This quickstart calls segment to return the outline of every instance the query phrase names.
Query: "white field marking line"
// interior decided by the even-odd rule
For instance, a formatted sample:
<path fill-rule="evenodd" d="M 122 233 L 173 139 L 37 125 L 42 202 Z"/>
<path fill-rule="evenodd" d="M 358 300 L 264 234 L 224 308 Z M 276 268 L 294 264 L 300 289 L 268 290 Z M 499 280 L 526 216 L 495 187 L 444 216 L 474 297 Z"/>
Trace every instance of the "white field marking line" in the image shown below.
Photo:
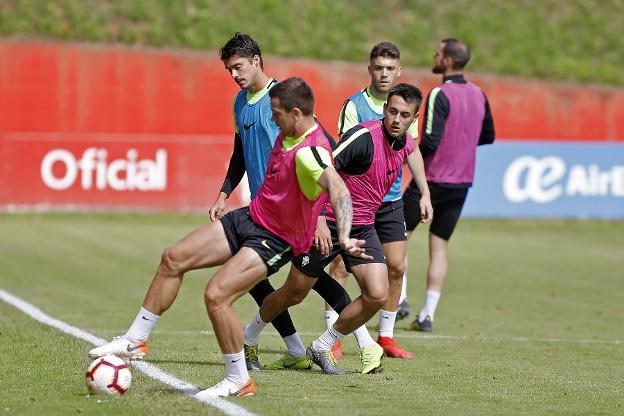
<path fill-rule="evenodd" d="M 582 339 L 539 338 L 521 337 L 503 337 L 481 336 L 465 336 L 437 335 L 417 333 L 413 332 L 409 333 L 402 332 L 394 335 L 399 339 L 406 339 L 423 341 L 434 340 L 457 340 L 480 341 L 505 341 L 531 343 L 551 343 L 574 344 L 593 344 L 616 345 L 624 345 L 624 340 L 604 340 Z M 190 335 L 194 334 L 209 335 L 215 335 L 214 331 L 206 330 L 200 330 L 196 331 L 188 330 L 154 330 L 153 333 L 168 334 Z M 280 336 L 276 331 L 270 330 L 266 330 L 262 335 L 279 337 Z M 308 336 L 317 337 L 322 333 L 302 332 L 297 333 L 301 336 Z M 124 330 L 103 330 L 103 332 L 110 333 L 119 333 Z"/>
<path fill-rule="evenodd" d="M 199 401 L 214 407 L 221 411 L 228 416 L 257 416 L 243 408 L 225 400 L 220 398 L 199 398 L 194 394 L 200 391 L 198 387 L 177 378 L 165 372 L 156 366 L 147 362 L 137 361 L 130 361 L 130 364 L 148 376 L 187 394 Z M 79 328 L 70 325 L 64 322 L 49 316 L 33 305 L 1 289 L 0 290 L 0 299 L 20 310 L 32 318 L 44 324 L 59 330 L 65 333 L 86 341 L 96 346 L 104 345 L 107 341 Z"/>

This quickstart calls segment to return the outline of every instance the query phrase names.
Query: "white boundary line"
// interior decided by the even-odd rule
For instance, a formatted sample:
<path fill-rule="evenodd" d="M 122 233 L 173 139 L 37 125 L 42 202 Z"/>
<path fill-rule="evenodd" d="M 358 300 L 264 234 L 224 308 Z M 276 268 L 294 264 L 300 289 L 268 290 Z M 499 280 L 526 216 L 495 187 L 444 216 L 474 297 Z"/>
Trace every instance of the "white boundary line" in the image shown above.
<path fill-rule="evenodd" d="M 154 379 L 170 386 L 189 395 L 195 399 L 218 409 L 228 416 L 256 416 L 255 414 L 226 400 L 218 398 L 199 398 L 193 395 L 201 390 L 193 385 L 177 378 L 165 372 L 156 366 L 147 362 L 137 361 L 132 361 L 129 363 L 148 376 Z M 86 341 L 96 346 L 104 345 L 107 341 L 92 334 L 84 330 L 70 325 L 64 322 L 49 316 L 33 305 L 1 289 L 0 290 L 0 299 L 13 306 L 32 318 L 44 324 L 57 329 L 65 333 Z"/>

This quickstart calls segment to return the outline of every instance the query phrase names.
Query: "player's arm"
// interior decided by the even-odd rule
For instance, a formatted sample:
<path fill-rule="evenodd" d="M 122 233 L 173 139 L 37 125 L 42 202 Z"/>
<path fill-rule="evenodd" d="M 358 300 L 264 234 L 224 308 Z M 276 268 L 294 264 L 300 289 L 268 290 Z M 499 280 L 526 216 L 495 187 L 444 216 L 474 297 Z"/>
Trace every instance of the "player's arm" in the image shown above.
<path fill-rule="evenodd" d="M 338 126 L 338 136 L 339 138 L 343 136 L 343 134 L 353 127 L 358 124 L 358 120 L 357 109 L 355 105 L 351 100 L 347 99 L 344 103 L 339 117 Z"/>
<path fill-rule="evenodd" d="M 366 240 L 361 240 L 350 238 L 350 233 L 352 224 L 353 212 L 351 197 L 349 192 L 346 186 L 336 171 L 332 166 L 327 166 L 318 181 L 323 190 L 329 194 L 330 202 L 336 218 L 336 224 L 339 242 L 342 249 L 350 255 L 368 259 L 372 259 L 372 256 L 366 255 L 363 246 Z"/>
<path fill-rule="evenodd" d="M 493 119 L 489 103 L 484 93 L 485 101 L 485 113 L 478 145 L 491 144 L 495 141 L 495 132 Z"/>
<path fill-rule="evenodd" d="M 421 223 L 426 223 L 432 220 L 433 216 L 433 209 L 431 201 L 430 193 L 427 182 L 425 172 L 423 159 L 418 147 L 415 147 L 413 152 L 407 157 L 407 165 L 422 195 L 420 199 Z"/>
<path fill-rule="evenodd" d="M 428 156 L 436 151 L 439 145 L 445 129 L 445 124 L 450 111 L 450 102 L 442 90 L 436 86 L 430 93 L 425 106 L 425 111 L 419 148 L 422 156 Z"/>
<path fill-rule="evenodd" d="M 235 95 L 232 105 L 232 115 L 235 134 L 234 139 L 234 146 L 224 181 L 218 196 L 209 211 L 209 216 L 212 221 L 218 220 L 221 216 L 226 206 L 225 202 L 236 187 L 240 182 L 246 171 L 242 142 L 239 132 L 237 123 L 235 107 L 236 99 Z"/>
<path fill-rule="evenodd" d="M 238 133 L 236 133 L 234 140 L 234 148 L 229 163 L 225 178 L 216 201 L 213 204 L 209 211 L 210 219 L 214 221 L 220 218 L 225 208 L 225 202 L 233 191 L 243 178 L 246 169 L 243 150 L 242 141 Z"/>

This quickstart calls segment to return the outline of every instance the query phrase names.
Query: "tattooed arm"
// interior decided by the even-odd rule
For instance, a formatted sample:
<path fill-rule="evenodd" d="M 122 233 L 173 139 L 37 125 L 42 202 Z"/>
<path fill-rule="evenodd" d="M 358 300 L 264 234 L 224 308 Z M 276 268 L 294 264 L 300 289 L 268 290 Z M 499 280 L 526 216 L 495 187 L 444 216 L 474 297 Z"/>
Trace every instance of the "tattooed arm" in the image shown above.
<path fill-rule="evenodd" d="M 336 199 L 330 202 L 331 204 L 336 216 L 336 223 L 339 241 L 343 241 L 344 237 L 349 237 L 352 223 L 353 211 L 351 198 L 348 190 L 346 195 L 335 197 Z"/>
<path fill-rule="evenodd" d="M 327 166 L 318 180 L 318 184 L 329 194 L 330 202 L 336 218 L 336 224 L 339 242 L 342 249 L 351 255 L 369 259 L 373 258 L 365 254 L 363 246 L 365 241 L 350 238 L 351 224 L 352 226 L 353 211 L 350 194 L 344 183 L 338 174 L 332 166 Z"/>

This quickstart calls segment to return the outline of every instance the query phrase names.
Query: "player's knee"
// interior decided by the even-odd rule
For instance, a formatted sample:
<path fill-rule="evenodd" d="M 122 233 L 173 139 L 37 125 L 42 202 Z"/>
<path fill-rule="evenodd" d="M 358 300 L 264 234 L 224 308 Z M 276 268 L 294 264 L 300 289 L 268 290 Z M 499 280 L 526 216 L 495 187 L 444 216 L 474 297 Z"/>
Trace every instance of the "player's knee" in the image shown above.
<path fill-rule="evenodd" d="M 406 269 L 405 265 L 405 261 L 394 264 L 388 264 L 388 274 L 389 280 L 401 280 L 401 282 Z"/>
<path fill-rule="evenodd" d="M 289 307 L 299 304 L 306 298 L 307 294 L 307 292 L 302 290 L 290 290 L 286 296 L 285 302 L 288 308 Z"/>
<path fill-rule="evenodd" d="M 331 276 L 338 282 L 343 286 L 345 285 L 349 274 L 344 268 L 338 268 L 338 269 L 331 271 L 330 271 Z"/>
<path fill-rule="evenodd" d="M 182 271 L 182 264 L 181 257 L 178 253 L 175 246 L 165 248 L 161 256 L 161 262 L 159 268 L 162 272 L 163 271 L 174 274 L 180 274 Z"/>
<path fill-rule="evenodd" d="M 218 312 L 222 306 L 226 303 L 227 298 L 226 294 L 222 291 L 215 285 L 209 284 L 206 288 L 204 292 L 204 299 L 207 310 L 209 314 L 213 314 Z"/>
<path fill-rule="evenodd" d="M 383 307 L 387 301 L 388 297 L 387 286 L 385 291 L 383 288 L 376 288 L 369 290 L 363 294 L 363 300 L 367 303 L 370 308 L 379 309 Z"/>
<path fill-rule="evenodd" d="M 330 275 L 343 286 L 344 286 L 349 275 L 343 262 L 334 260 L 330 265 L 329 272 Z"/>

